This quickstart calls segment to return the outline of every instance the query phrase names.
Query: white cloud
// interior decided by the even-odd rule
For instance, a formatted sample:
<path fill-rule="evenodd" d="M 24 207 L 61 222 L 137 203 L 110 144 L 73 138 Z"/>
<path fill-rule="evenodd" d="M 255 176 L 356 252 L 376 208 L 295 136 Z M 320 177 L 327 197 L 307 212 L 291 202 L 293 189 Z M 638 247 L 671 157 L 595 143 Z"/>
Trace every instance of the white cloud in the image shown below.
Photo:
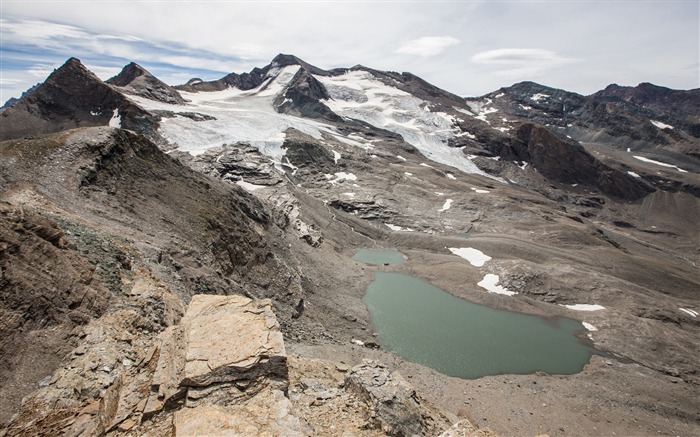
<path fill-rule="evenodd" d="M 471 57 L 472 62 L 479 64 L 502 66 L 506 68 L 497 71 L 497 74 L 509 77 L 524 77 L 537 75 L 551 69 L 578 61 L 575 59 L 561 55 L 553 51 L 539 48 L 502 48 L 500 49 L 490 50 L 478 53 Z"/>
<path fill-rule="evenodd" d="M 396 51 L 398 53 L 422 56 L 433 56 L 439 54 L 449 47 L 459 44 L 460 40 L 450 36 L 428 36 L 406 42 L 399 47 Z"/>

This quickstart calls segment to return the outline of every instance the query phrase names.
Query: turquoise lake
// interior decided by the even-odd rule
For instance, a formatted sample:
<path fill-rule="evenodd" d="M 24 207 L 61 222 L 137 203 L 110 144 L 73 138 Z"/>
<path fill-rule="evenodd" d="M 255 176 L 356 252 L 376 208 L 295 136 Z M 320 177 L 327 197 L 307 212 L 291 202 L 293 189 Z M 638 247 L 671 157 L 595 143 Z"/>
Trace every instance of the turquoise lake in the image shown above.
<path fill-rule="evenodd" d="M 404 261 L 404 255 L 395 250 L 387 249 L 372 249 L 362 248 L 351 259 L 370 264 L 378 265 L 391 264 L 402 264 Z"/>
<path fill-rule="evenodd" d="M 420 279 L 405 274 L 389 272 L 375 272 L 375 280 L 370 284 L 363 300 L 371 315 L 374 328 L 379 335 L 378 340 L 383 348 L 411 361 L 428 366 L 444 374 L 469 379 L 504 373 L 521 374 L 543 371 L 552 374 L 572 374 L 580 372 L 595 351 L 575 335 L 586 331 L 581 322 L 566 318 L 546 318 L 514 312 L 499 310 L 460 299 Z"/>

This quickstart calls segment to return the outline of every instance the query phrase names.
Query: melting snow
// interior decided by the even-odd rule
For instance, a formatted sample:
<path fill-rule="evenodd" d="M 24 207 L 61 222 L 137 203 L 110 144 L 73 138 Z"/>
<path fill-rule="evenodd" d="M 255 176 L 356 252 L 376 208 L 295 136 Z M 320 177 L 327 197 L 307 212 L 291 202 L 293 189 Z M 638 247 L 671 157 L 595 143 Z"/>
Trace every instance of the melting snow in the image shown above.
<path fill-rule="evenodd" d="M 258 185 L 246 182 L 242 180 L 236 182 L 236 184 L 240 186 L 246 190 L 251 192 L 266 187 L 262 185 Z"/>
<path fill-rule="evenodd" d="M 660 129 L 673 129 L 673 126 L 669 125 L 659 121 L 654 120 L 650 120 L 651 123 L 655 126 Z"/>
<path fill-rule="evenodd" d="M 334 156 L 334 161 L 337 165 L 338 162 L 341 158 L 342 157 L 340 153 L 334 150 L 332 150 L 332 152 Z"/>
<path fill-rule="evenodd" d="M 113 115 L 109 122 L 109 127 L 121 128 L 121 116 L 119 115 L 119 111 L 116 107 L 113 112 Z"/>
<path fill-rule="evenodd" d="M 450 208 L 453 201 L 452 199 L 447 199 L 441 209 L 438 210 L 438 212 L 442 212 L 446 211 Z"/>
<path fill-rule="evenodd" d="M 604 310 L 605 308 L 606 307 L 600 305 L 594 304 L 573 304 L 569 305 L 561 305 L 563 306 L 569 309 L 570 309 L 578 311 L 593 311 Z"/>
<path fill-rule="evenodd" d="M 647 158 L 640 156 L 638 156 L 634 155 L 633 157 L 644 162 L 651 163 L 657 165 L 676 169 L 680 172 L 688 172 L 674 165 L 662 162 L 657 161 Z"/>
<path fill-rule="evenodd" d="M 447 178 L 450 179 L 455 180 L 456 178 L 455 176 L 449 173 L 446 173 Z"/>
<path fill-rule="evenodd" d="M 90 114 L 94 116 L 98 116 L 102 114 L 101 113 L 100 111 L 90 111 Z"/>
<path fill-rule="evenodd" d="M 405 159 L 404 157 L 400 155 L 396 155 L 397 158 L 403 161 L 406 161 L 406 157 Z"/>
<path fill-rule="evenodd" d="M 355 181 L 357 180 L 357 176 L 352 173 L 338 172 L 333 175 L 329 174 L 325 174 L 326 179 L 332 184 L 334 184 L 341 180 L 346 180 Z"/>
<path fill-rule="evenodd" d="M 642 177 L 638 174 L 634 172 L 630 171 L 628 171 L 628 173 L 629 175 L 635 177 L 635 178 L 639 178 Z"/>
<path fill-rule="evenodd" d="M 479 189 L 475 187 L 471 187 L 471 190 L 476 192 L 477 193 L 482 194 L 486 194 L 491 192 L 488 190 Z"/>
<path fill-rule="evenodd" d="M 469 247 L 465 248 L 448 248 L 452 253 L 465 259 L 473 266 L 477 267 L 481 267 L 488 261 L 492 259 L 491 257 L 476 249 Z"/>
<path fill-rule="evenodd" d="M 389 227 L 391 230 L 396 231 L 412 231 L 414 230 L 410 228 L 406 228 L 399 226 L 387 223 L 385 223 L 385 226 Z"/>
<path fill-rule="evenodd" d="M 476 136 L 472 134 L 469 132 L 460 132 L 453 135 L 456 137 L 460 137 L 465 136 L 470 139 L 476 139 Z"/>
<path fill-rule="evenodd" d="M 454 136 L 454 118 L 446 113 L 428 111 L 424 110 L 426 102 L 408 93 L 383 83 L 366 71 L 351 71 L 342 75 L 329 77 L 315 76 L 328 90 L 331 98 L 322 102 L 339 115 L 363 121 L 375 126 L 400 134 L 406 142 L 414 146 L 428 159 L 457 168 L 461 171 L 489 176 L 464 156 L 461 151 L 447 146 L 448 140 Z"/>
<path fill-rule="evenodd" d="M 444 193 L 442 192 L 435 192 L 436 195 L 440 196 L 444 196 Z"/>
<path fill-rule="evenodd" d="M 488 292 L 510 296 L 517 294 L 518 293 L 509 290 L 500 285 L 498 285 L 500 280 L 499 276 L 495 274 L 486 274 L 482 280 L 477 285 L 487 290 Z"/>
<path fill-rule="evenodd" d="M 407 176 L 413 176 L 413 174 L 409 172 L 405 172 L 403 173 Z"/>
<path fill-rule="evenodd" d="M 591 332 L 598 331 L 598 330 L 595 326 L 591 324 L 586 322 L 582 322 L 582 324 L 587 330 Z"/>
<path fill-rule="evenodd" d="M 530 97 L 530 99 L 537 102 L 538 101 L 545 98 L 550 98 L 551 96 L 546 94 L 538 93 L 536 93 Z"/>
<path fill-rule="evenodd" d="M 690 309 L 684 308 L 679 308 L 679 310 L 686 313 L 692 317 L 698 317 L 698 315 L 700 315 L 698 312 Z"/>

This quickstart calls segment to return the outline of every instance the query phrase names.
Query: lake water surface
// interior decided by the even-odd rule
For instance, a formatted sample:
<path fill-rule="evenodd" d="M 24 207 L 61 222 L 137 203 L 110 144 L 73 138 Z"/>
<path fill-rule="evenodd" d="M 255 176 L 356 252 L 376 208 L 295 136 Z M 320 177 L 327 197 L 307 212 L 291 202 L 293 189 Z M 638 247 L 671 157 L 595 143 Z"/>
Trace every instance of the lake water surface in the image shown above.
<path fill-rule="evenodd" d="M 378 265 L 391 264 L 402 264 L 404 261 L 404 255 L 396 250 L 386 249 L 373 249 L 361 248 L 352 258 L 352 259 L 370 264 Z"/>
<path fill-rule="evenodd" d="M 502 373 L 524 374 L 540 370 L 553 374 L 577 374 L 589 360 L 594 350 L 574 335 L 585 330 L 581 322 L 566 318 L 546 318 L 514 312 L 499 310 L 460 299 L 420 279 L 405 274 L 389 272 L 375 272 L 376 278 L 369 286 L 364 301 L 369 310 L 382 347 L 407 359 L 430 367 L 447 375 L 470 379 Z"/>

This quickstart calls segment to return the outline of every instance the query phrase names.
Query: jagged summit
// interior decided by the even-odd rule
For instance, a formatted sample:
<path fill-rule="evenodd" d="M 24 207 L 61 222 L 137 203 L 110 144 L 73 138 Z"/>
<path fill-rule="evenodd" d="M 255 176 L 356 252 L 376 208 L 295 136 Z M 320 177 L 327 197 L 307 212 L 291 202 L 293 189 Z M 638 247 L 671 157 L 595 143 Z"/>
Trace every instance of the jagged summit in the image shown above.
<path fill-rule="evenodd" d="M 293 65 L 298 65 L 312 74 L 321 75 L 327 75 L 328 71 L 319 68 L 308 63 L 293 55 L 287 54 L 278 54 L 272 61 L 270 65 L 274 67 L 283 67 Z"/>
<path fill-rule="evenodd" d="M 182 104 L 186 102 L 177 91 L 172 87 L 159 80 L 144 68 L 136 63 L 132 62 L 123 68 L 119 74 L 107 80 L 106 83 L 121 88 L 124 92 L 159 101 L 171 104 Z"/>
<path fill-rule="evenodd" d="M 152 128 L 150 121 L 146 120 L 147 113 L 128 99 L 121 93 L 106 84 L 82 64 L 79 59 L 72 57 L 52 73 L 48 78 L 13 106 L 2 112 L 0 127 L 0 140 L 12 139 L 26 136 L 56 132 L 77 127 L 106 126 L 113 119 L 119 118 L 121 127 L 147 129 Z"/>

